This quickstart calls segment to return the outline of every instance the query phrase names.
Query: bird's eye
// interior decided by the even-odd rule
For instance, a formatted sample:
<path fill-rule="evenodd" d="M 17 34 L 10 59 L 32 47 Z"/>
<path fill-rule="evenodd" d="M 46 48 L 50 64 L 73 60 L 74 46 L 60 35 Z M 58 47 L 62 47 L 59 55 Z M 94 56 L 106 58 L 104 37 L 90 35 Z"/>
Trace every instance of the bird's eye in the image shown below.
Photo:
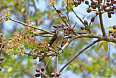
<path fill-rule="evenodd" d="M 58 27 L 61 28 L 61 26 Z"/>

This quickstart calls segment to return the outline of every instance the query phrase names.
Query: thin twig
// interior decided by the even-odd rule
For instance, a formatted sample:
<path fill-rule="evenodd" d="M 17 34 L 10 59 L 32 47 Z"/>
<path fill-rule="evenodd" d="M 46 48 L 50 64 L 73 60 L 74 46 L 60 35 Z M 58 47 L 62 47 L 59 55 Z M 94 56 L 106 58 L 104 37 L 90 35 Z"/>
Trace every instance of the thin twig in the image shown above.
<path fill-rule="evenodd" d="M 58 71 L 58 55 L 56 56 L 57 68 L 57 73 Z"/>
<path fill-rule="evenodd" d="M 20 21 L 12 20 L 14 19 L 9 18 L 10 20 L 21 24 L 25 26 L 27 26 L 33 28 L 46 32 L 50 34 L 54 34 L 51 32 L 47 31 L 43 29 L 40 29 L 40 28 L 29 25 Z"/>
<path fill-rule="evenodd" d="M 50 57 L 45 66 L 44 68 L 45 70 L 49 62 L 53 56 L 51 57 Z"/>
<path fill-rule="evenodd" d="M 54 5 L 53 7 L 59 16 L 66 25 L 68 28 L 68 25 L 65 21 L 57 11 Z"/>
<path fill-rule="evenodd" d="M 98 6 L 99 16 L 101 28 L 103 36 L 106 36 L 105 30 L 103 25 L 102 16 L 101 10 L 100 7 L 100 0 L 98 0 Z"/>
<path fill-rule="evenodd" d="M 87 24 L 87 26 L 86 26 L 79 16 L 76 14 L 74 10 L 72 10 L 73 12 L 76 16 L 82 23 L 89 32 L 91 33 L 90 27 L 89 29 Z"/>
<path fill-rule="evenodd" d="M 99 40 L 95 40 L 97 41 L 93 41 L 93 43 L 92 43 L 86 47 L 77 54 L 68 62 L 61 68 L 59 72 L 60 72 L 70 63 L 78 56 L 87 49 L 91 46 L 97 42 L 101 41 Z"/>
<path fill-rule="evenodd" d="M 69 22 L 68 10 L 68 0 L 67 1 L 67 14 L 68 20 Z"/>
<path fill-rule="evenodd" d="M 86 26 L 79 16 L 76 14 L 74 10 L 72 10 L 73 12 L 76 16 L 83 24 L 85 26 L 86 28 Z"/>

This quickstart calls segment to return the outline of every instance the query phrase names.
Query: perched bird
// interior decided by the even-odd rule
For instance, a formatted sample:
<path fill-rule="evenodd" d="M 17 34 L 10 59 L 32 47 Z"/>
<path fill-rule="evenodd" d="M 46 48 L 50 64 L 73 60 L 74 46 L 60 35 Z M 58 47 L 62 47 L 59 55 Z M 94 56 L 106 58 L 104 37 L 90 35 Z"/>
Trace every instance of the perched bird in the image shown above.
<path fill-rule="evenodd" d="M 64 30 L 62 26 L 58 24 L 56 26 L 52 26 L 54 27 L 56 32 L 51 39 L 49 43 L 51 48 L 55 49 L 56 48 L 62 43 L 64 36 Z"/>

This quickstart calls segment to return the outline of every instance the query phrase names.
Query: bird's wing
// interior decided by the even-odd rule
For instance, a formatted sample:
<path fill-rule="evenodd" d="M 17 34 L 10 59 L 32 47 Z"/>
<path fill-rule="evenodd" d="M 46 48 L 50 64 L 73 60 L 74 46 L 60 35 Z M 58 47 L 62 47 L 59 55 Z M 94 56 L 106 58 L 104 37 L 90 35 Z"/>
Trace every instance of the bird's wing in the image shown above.
<path fill-rule="evenodd" d="M 57 36 L 55 33 L 49 42 L 50 46 L 51 48 L 51 46 L 55 40 L 56 40 Z"/>

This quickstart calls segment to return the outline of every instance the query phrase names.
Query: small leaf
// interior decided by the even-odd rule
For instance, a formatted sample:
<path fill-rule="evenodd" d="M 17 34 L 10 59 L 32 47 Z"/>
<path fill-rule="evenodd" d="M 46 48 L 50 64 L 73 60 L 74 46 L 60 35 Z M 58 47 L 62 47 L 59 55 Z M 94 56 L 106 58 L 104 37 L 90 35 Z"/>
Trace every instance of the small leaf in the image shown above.
<path fill-rule="evenodd" d="M 113 27 L 114 26 L 110 26 L 106 29 L 110 30 L 114 30 Z"/>
<path fill-rule="evenodd" d="M 32 25 L 33 27 L 38 28 L 38 26 L 34 25 Z"/>
<path fill-rule="evenodd" d="M 106 41 L 104 41 L 103 44 L 104 49 L 107 53 L 108 47 L 108 45 Z"/>
<path fill-rule="evenodd" d="M 115 43 L 111 42 L 108 42 L 114 45 L 115 47 Z"/>
<path fill-rule="evenodd" d="M 103 42 L 98 42 L 96 46 L 96 50 L 98 51 L 102 46 Z"/>

